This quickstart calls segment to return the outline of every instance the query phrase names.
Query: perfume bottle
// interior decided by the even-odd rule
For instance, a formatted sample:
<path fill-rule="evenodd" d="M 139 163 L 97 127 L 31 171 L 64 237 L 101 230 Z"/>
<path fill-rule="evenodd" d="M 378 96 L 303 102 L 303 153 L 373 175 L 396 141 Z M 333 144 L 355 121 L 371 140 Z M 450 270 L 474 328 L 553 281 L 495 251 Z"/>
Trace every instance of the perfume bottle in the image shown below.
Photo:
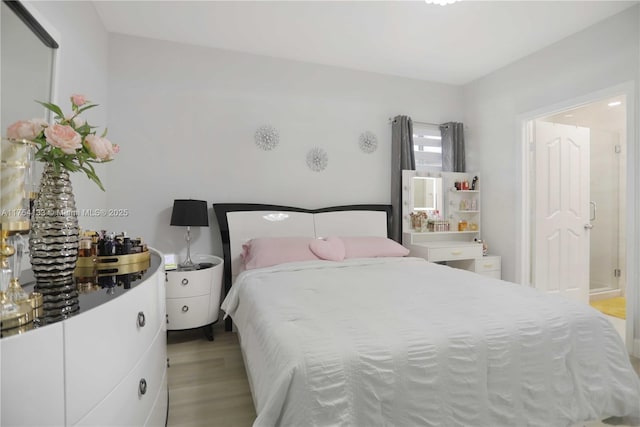
<path fill-rule="evenodd" d="M 85 235 L 80 238 L 78 256 L 83 257 L 89 257 L 91 256 L 91 252 L 92 244 L 91 238 Z"/>

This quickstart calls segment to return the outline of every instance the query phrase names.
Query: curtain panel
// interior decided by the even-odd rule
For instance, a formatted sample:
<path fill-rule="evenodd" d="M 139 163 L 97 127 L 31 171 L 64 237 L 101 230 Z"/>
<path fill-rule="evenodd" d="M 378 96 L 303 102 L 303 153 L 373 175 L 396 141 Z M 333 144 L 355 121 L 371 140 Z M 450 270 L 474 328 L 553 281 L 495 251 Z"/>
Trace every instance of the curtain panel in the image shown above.
<path fill-rule="evenodd" d="M 392 225 L 390 237 L 397 242 L 402 243 L 402 170 L 415 170 L 415 160 L 413 142 L 413 124 L 410 117 L 399 115 L 394 118 L 392 122 L 392 148 L 391 171 L 391 193 L 392 215 Z"/>
<path fill-rule="evenodd" d="M 442 170 L 448 172 L 466 172 L 465 150 L 464 131 L 463 123 L 453 122 L 441 124 L 440 129 L 442 137 Z"/>

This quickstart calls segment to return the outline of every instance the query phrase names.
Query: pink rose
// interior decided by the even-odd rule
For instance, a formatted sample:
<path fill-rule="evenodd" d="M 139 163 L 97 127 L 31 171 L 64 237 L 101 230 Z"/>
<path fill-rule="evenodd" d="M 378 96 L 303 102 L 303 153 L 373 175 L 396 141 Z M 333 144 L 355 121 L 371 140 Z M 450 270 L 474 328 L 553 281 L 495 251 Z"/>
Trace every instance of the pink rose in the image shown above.
<path fill-rule="evenodd" d="M 75 154 L 76 150 L 82 147 L 82 139 L 79 133 L 74 130 L 71 126 L 55 124 L 54 125 L 47 127 L 44 132 L 46 137 L 46 141 L 51 145 L 59 148 L 66 154 Z"/>
<path fill-rule="evenodd" d="M 102 161 L 107 160 L 111 160 L 115 152 L 112 143 L 108 139 L 91 134 L 86 136 L 85 140 L 88 146 L 90 151 L 95 155 L 97 159 Z"/>
<path fill-rule="evenodd" d="M 34 119 L 27 121 L 18 121 L 9 126 L 7 130 L 7 137 L 15 139 L 24 139 L 31 140 L 38 136 L 42 131 L 43 128 L 47 127 L 47 123 L 42 119 Z"/>
<path fill-rule="evenodd" d="M 114 154 L 118 154 L 120 151 L 120 146 L 117 144 L 113 144 L 112 146 L 113 152 Z"/>
<path fill-rule="evenodd" d="M 83 105 L 87 102 L 87 100 L 85 96 L 80 94 L 72 94 L 70 98 L 73 105 L 79 107 Z"/>
<path fill-rule="evenodd" d="M 72 121 L 74 126 L 77 128 L 83 126 L 86 122 L 87 121 L 78 115 L 74 114 L 69 114 L 65 116 L 65 120 L 70 121 Z"/>

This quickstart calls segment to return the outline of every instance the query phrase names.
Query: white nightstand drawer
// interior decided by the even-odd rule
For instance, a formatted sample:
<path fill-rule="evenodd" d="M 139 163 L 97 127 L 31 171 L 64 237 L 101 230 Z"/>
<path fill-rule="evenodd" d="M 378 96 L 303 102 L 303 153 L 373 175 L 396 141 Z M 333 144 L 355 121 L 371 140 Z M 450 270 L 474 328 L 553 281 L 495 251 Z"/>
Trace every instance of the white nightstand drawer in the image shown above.
<path fill-rule="evenodd" d="M 462 259 L 467 259 L 471 258 L 482 257 L 482 246 L 477 244 L 471 245 L 430 248 L 429 247 L 427 260 L 434 262 L 451 260 Z"/>
<path fill-rule="evenodd" d="M 211 290 L 211 284 L 213 279 L 214 267 L 210 267 L 202 270 L 188 271 L 167 271 L 167 281 L 166 294 L 167 298 L 175 298 L 190 297 L 204 295 L 208 295 Z"/>
<path fill-rule="evenodd" d="M 167 271 L 166 276 L 167 280 L 166 293 L 166 298 L 180 298 L 207 295 L 216 290 L 220 290 L 222 282 L 224 263 L 223 259 L 216 256 L 206 256 L 206 261 L 200 265 L 208 265 L 208 267 L 190 271 L 182 271 L 178 270 L 172 271 Z"/>
<path fill-rule="evenodd" d="M 188 329 L 202 325 L 202 319 L 207 319 L 209 311 L 210 298 L 208 294 L 205 296 L 182 298 L 173 298 L 167 299 L 167 311 L 168 321 L 167 328 L 171 330 Z"/>

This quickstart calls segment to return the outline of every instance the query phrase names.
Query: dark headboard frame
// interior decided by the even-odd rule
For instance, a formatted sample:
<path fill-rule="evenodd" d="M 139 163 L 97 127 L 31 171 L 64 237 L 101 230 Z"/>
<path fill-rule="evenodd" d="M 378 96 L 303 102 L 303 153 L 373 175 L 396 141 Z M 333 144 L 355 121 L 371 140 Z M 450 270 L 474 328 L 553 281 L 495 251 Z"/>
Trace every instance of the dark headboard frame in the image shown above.
<path fill-rule="evenodd" d="M 330 207 L 318 209 L 308 209 L 295 207 L 265 204 L 239 203 L 214 203 L 213 207 L 219 226 L 223 248 L 224 264 L 224 297 L 228 294 L 232 284 L 231 258 L 230 237 L 227 216 L 227 212 L 252 211 L 283 211 L 307 213 L 311 214 L 342 211 L 378 211 L 385 212 L 387 216 L 387 232 L 389 236 L 391 229 L 392 209 L 391 205 L 381 205 L 377 204 L 363 205 L 349 205 Z M 225 330 L 230 331 L 232 326 L 231 318 L 227 318 L 225 322 Z"/>

